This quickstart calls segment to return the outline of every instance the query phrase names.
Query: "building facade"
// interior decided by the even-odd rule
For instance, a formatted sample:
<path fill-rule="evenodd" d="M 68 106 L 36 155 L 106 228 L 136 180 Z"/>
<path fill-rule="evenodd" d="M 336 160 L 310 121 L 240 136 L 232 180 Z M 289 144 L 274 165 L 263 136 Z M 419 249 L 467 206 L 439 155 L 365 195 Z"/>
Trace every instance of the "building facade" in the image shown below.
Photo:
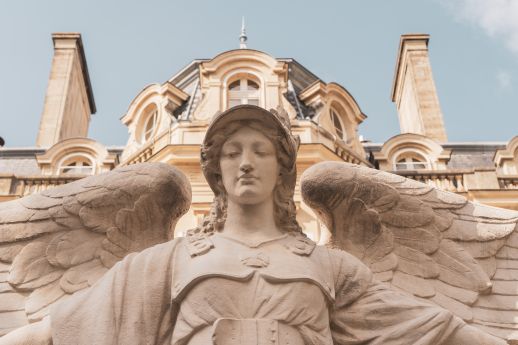
<path fill-rule="evenodd" d="M 349 162 L 399 174 L 465 196 L 469 199 L 490 205 L 518 210 L 518 135 L 513 138 L 502 138 L 502 142 L 449 143 L 435 86 L 428 54 L 428 34 L 402 35 L 398 52 L 392 91 L 392 99 L 398 111 L 401 132 L 383 143 L 363 142 L 357 131 L 366 116 L 348 90 L 337 83 L 323 81 L 295 60 L 275 58 L 264 52 L 248 49 L 243 41 L 240 49 L 224 52 L 210 59 L 195 60 L 163 83 L 148 85 L 133 99 L 121 120 L 128 129 L 128 140 L 122 147 L 108 147 L 88 137 L 88 124 L 96 109 L 80 33 L 58 33 L 53 35 L 54 55 L 38 134 L 35 147 L 18 148 L 0 147 L 0 201 L 18 198 L 90 175 L 108 171 L 116 167 L 143 162 L 164 162 L 176 166 L 186 174 L 191 182 L 193 193 L 192 207 L 177 226 L 178 234 L 197 225 L 208 211 L 213 195 L 204 178 L 199 165 L 200 145 L 211 118 L 216 114 L 238 104 L 254 104 L 268 109 L 283 108 L 289 114 L 293 132 L 300 136 L 301 142 L 297 164 L 299 176 L 311 165 L 326 160 Z M 305 232 L 316 241 L 325 242 L 328 234 L 310 209 L 302 201 L 298 186 L 295 195 L 299 221 Z"/>

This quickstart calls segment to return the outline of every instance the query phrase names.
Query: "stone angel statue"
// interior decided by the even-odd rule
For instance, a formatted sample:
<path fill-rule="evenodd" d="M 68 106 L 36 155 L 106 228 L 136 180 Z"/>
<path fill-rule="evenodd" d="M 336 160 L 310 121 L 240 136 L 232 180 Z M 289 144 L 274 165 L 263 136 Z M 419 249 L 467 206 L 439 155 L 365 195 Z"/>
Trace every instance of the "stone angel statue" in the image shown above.
<path fill-rule="evenodd" d="M 512 251 L 516 216 L 478 206 L 457 197 L 402 178 L 344 164 L 327 163 L 308 170 L 302 180 L 303 195 L 333 232 L 333 247 L 318 246 L 303 234 L 297 222 L 294 199 L 298 138 L 291 133 L 289 120 L 285 113 L 242 104 L 216 116 L 208 128 L 201 150 L 201 168 L 215 196 L 210 212 L 201 225 L 188 231 L 185 237 L 171 239 L 175 223 L 191 202 L 188 180 L 176 169 L 158 163 L 125 167 L 0 206 L 0 259 L 4 273 L 0 301 L 4 301 L 0 320 L 10 320 L 6 313 L 14 313 L 13 331 L 0 338 L 0 344 L 85 344 L 250 345 L 447 344 L 507 344 L 504 340 L 468 324 L 464 320 L 495 326 L 501 320 L 485 319 L 475 309 L 491 303 L 492 266 L 498 275 L 501 247 Z M 477 255 L 476 248 L 480 238 L 488 239 Z M 449 298 L 463 308 L 451 307 Z M 499 288 L 512 290 L 512 283 Z M 17 322 L 28 324 L 19 329 Z"/>

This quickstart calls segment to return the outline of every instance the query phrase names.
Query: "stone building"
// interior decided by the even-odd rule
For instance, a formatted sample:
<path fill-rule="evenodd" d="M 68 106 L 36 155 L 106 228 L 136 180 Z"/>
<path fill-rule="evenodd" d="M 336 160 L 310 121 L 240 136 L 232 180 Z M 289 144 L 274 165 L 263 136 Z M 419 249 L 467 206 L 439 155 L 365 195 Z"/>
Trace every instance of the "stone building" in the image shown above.
<path fill-rule="evenodd" d="M 392 90 L 392 99 L 398 111 L 401 132 L 383 143 L 362 142 L 357 129 L 367 118 L 349 91 L 339 83 L 323 81 L 295 60 L 275 58 L 264 52 L 246 48 L 246 36 L 242 36 L 241 49 L 226 51 L 212 58 L 195 60 L 161 84 L 147 85 L 133 100 L 120 120 L 128 129 L 128 139 L 124 146 L 108 147 L 87 137 L 90 118 L 96 109 L 81 37 L 78 33 L 57 33 L 53 35 L 54 55 L 38 134 L 35 147 L 18 148 L 0 147 L 0 200 L 8 200 L 24 196 L 92 174 L 98 174 L 120 166 L 149 161 L 165 162 L 179 167 L 190 179 L 193 191 L 193 206 L 177 227 L 181 231 L 195 226 L 209 209 L 212 193 L 202 175 L 199 164 L 199 148 L 210 120 L 216 113 L 238 104 L 254 104 L 268 109 L 282 107 L 290 116 L 293 130 L 301 139 L 298 161 L 299 175 L 308 167 L 320 161 L 329 160 L 350 162 L 392 172 L 463 195 L 472 200 L 495 206 L 518 210 L 518 136 L 498 142 L 449 143 L 435 86 L 428 54 L 429 35 L 419 34 L 403 35 L 400 41 Z M 309 236 L 318 241 L 325 241 L 325 234 L 313 213 L 302 201 L 298 188 L 296 194 L 299 221 Z"/>

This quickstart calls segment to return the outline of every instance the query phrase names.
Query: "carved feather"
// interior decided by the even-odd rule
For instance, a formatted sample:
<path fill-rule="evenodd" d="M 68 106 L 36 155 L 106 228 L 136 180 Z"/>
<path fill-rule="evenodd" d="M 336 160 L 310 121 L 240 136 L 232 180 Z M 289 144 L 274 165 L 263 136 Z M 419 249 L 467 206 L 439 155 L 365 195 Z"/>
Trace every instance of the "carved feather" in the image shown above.
<path fill-rule="evenodd" d="M 171 239 L 177 219 L 187 211 L 190 204 L 191 194 L 189 182 L 183 174 L 169 165 L 158 163 L 146 163 L 116 169 L 107 173 L 86 178 L 17 200 L 0 203 L 0 270 L 0 279 L 0 307 L 0 335 L 45 316 L 52 304 L 94 284 L 108 269 L 130 252 L 140 251 L 148 247 Z M 2 323 L 7 318 L 12 321 Z"/>
<path fill-rule="evenodd" d="M 306 170 L 301 178 L 301 188 L 303 199 L 317 214 L 332 232 L 332 244 L 354 254 L 372 269 L 376 278 L 390 283 L 394 288 L 402 290 L 446 308 L 465 320 L 497 336 L 506 337 L 518 329 L 518 229 L 518 212 L 491 207 L 471 202 L 462 196 L 440 190 L 428 185 L 399 176 L 347 163 L 326 162 L 317 164 Z M 392 234 L 392 241 L 384 248 L 390 250 L 380 255 L 369 249 L 380 239 L 380 234 Z"/>

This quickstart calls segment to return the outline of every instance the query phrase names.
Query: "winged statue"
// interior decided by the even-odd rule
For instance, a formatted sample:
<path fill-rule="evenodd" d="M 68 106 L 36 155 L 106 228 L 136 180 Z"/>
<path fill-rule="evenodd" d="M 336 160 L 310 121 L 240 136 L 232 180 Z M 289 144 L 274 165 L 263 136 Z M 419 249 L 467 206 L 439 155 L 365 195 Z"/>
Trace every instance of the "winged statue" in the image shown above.
<path fill-rule="evenodd" d="M 292 134 L 286 113 L 242 104 L 217 115 L 209 126 L 201 150 L 201 168 L 215 196 L 209 214 L 197 228 L 188 230 L 185 237 L 173 238 L 175 224 L 191 205 L 190 182 L 179 170 L 164 163 L 147 163 L 125 166 L 0 205 L 0 324 L 2 335 L 0 345 L 27 344 L 100 344 L 237 345 L 241 344 L 344 345 L 356 344 L 469 345 L 512 344 L 518 324 L 518 212 L 476 204 L 457 195 L 399 176 L 347 163 L 323 162 L 308 168 L 300 178 L 303 198 L 333 234 L 328 247 L 318 246 L 303 234 L 296 218 L 296 206 L 293 198 L 297 179 L 296 156 L 300 140 Z"/>
<path fill-rule="evenodd" d="M 324 162 L 315 165 L 305 171 L 301 179 L 301 189 L 304 200 L 315 212 L 332 233 L 330 245 L 346 250 L 361 260 L 373 271 L 376 278 L 389 284 L 394 288 L 435 304 L 449 310 L 467 322 L 504 339 L 518 339 L 518 212 L 489 206 L 469 201 L 465 197 L 397 175 L 348 163 Z"/>

